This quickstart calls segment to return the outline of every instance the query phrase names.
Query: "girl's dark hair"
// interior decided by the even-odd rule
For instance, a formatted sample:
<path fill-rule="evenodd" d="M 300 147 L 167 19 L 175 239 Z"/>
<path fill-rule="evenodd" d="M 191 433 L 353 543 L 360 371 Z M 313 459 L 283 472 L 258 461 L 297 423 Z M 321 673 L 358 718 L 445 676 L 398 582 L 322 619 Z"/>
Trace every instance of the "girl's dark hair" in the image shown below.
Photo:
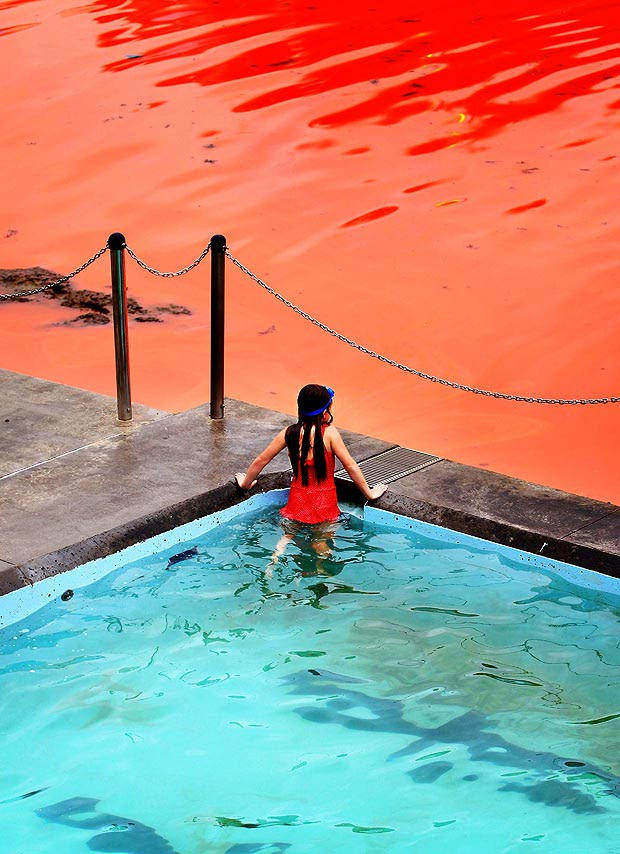
<path fill-rule="evenodd" d="M 314 440 L 313 453 L 316 476 L 319 482 L 326 479 L 327 474 L 325 454 L 321 427 L 323 420 L 323 411 L 315 415 L 307 416 L 303 412 L 311 412 L 322 407 L 331 402 L 331 395 L 324 385 L 310 384 L 303 387 L 300 391 L 297 398 L 298 410 L 298 422 L 288 427 L 285 434 L 285 438 L 294 476 L 298 475 L 298 464 L 301 470 L 301 479 L 304 486 L 308 486 L 308 469 L 306 461 L 309 452 L 312 427 L 314 426 Z M 303 428 L 303 437 L 300 451 L 299 441 L 302 428 Z"/>

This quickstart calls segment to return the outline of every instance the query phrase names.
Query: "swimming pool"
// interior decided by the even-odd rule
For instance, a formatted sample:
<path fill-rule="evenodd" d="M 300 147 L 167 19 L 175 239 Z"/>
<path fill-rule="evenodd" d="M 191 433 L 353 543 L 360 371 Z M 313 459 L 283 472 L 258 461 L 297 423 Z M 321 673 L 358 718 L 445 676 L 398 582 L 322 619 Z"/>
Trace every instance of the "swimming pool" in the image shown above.
<path fill-rule="evenodd" d="M 354 851 L 574 851 L 617 851 L 620 783 L 617 755 L 619 656 L 616 636 L 620 598 L 615 580 L 370 508 L 363 519 L 347 513 L 334 537 L 332 558 L 321 561 L 302 539 L 290 545 L 277 565 L 265 571 L 279 532 L 277 510 L 284 492 L 275 491 L 8 596 L 0 599 L 0 725 L 4 755 L 0 777 L 1 851 L 13 854 L 101 851 L 195 854 L 199 852 Z"/>

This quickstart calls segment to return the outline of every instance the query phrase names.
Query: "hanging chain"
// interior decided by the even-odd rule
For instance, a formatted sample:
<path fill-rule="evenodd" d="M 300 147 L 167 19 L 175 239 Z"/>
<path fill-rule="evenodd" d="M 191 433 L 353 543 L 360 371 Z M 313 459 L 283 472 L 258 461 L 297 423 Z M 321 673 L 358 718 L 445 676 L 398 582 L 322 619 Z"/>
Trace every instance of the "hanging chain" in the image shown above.
<path fill-rule="evenodd" d="M 582 399 L 564 399 L 531 397 L 490 391 L 462 384 L 422 372 L 376 352 L 340 333 L 312 316 L 272 288 L 244 265 L 224 247 L 225 254 L 234 264 L 261 287 L 286 306 L 311 323 L 346 344 L 375 359 L 421 378 L 453 388 L 489 397 L 520 402 L 563 405 L 567 404 L 578 405 L 620 403 L 620 397 L 613 397 Z M 9 294 L 0 294 L 0 300 L 16 299 L 36 294 L 69 281 L 93 263 L 108 250 L 107 244 L 73 272 L 57 280 L 31 290 Z M 128 245 L 124 245 L 129 255 L 138 265 L 151 274 L 161 277 L 169 278 L 181 276 L 200 264 L 209 253 L 210 243 L 194 261 L 178 271 L 164 272 L 154 269 L 141 260 Z"/>
<path fill-rule="evenodd" d="M 343 342 L 372 357 L 382 362 L 424 379 L 457 389 L 489 397 L 528 403 L 557 404 L 561 405 L 568 404 L 578 405 L 616 403 L 620 402 L 620 397 L 585 399 L 561 399 L 529 397 L 489 391 L 465 385 L 434 376 L 417 370 L 378 353 L 356 342 L 313 317 L 275 290 L 253 273 L 229 252 L 226 247 L 225 253 L 235 265 L 264 289 L 278 300 L 314 325 Z"/>
<path fill-rule="evenodd" d="M 107 244 L 97 252 L 92 257 L 71 273 L 55 281 L 46 284 L 36 289 L 21 292 L 6 294 L 0 294 L 0 300 L 9 300 L 36 294 L 48 289 L 66 282 L 80 273 L 93 263 L 107 251 L 108 247 Z"/>
<path fill-rule="evenodd" d="M 129 246 L 125 245 L 126 250 L 130 256 L 138 265 L 151 274 L 161 277 L 171 278 L 180 276 L 185 274 L 201 263 L 208 254 L 210 250 L 210 244 L 208 244 L 199 256 L 191 263 L 187 266 L 177 271 L 171 272 L 162 272 L 151 267 L 139 258 Z"/>

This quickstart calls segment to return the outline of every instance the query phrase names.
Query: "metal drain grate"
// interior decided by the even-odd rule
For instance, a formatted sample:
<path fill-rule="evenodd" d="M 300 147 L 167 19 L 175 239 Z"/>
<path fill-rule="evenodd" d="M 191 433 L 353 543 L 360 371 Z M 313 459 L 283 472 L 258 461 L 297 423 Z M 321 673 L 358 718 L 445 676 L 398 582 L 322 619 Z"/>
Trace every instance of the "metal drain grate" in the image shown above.
<path fill-rule="evenodd" d="M 361 461 L 358 464 L 371 488 L 379 483 L 390 483 L 444 459 L 439 457 L 403 447 L 395 447 Z M 334 476 L 342 480 L 352 481 L 345 469 L 339 469 Z"/>

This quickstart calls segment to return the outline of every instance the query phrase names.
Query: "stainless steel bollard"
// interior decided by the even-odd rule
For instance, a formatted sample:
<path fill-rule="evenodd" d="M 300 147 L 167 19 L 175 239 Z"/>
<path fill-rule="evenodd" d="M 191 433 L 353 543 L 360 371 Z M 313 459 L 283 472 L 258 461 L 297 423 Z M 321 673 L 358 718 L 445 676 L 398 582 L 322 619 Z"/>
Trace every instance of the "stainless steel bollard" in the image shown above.
<path fill-rule="evenodd" d="M 110 251 L 115 353 L 118 421 L 132 421 L 132 412 L 129 367 L 128 336 L 128 324 L 124 250 L 126 243 L 124 235 L 120 233 L 112 233 L 108 239 L 108 247 Z"/>
<path fill-rule="evenodd" d="M 210 377 L 210 418 L 215 419 L 222 419 L 224 415 L 224 326 L 225 304 L 225 258 L 226 238 L 221 235 L 213 235 L 210 242 L 211 266 L 211 354 Z"/>

